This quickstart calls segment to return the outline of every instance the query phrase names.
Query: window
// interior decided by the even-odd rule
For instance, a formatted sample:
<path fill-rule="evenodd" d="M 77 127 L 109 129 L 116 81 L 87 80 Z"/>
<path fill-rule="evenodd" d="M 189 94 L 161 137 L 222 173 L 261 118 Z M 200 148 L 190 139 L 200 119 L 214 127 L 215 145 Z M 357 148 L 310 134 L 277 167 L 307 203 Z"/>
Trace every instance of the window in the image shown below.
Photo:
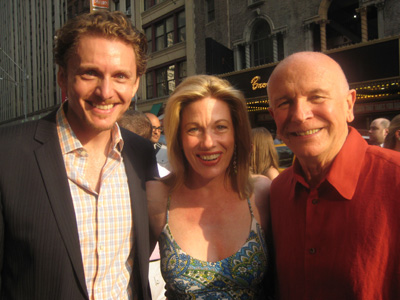
<path fill-rule="evenodd" d="M 186 61 L 181 61 L 173 64 L 153 70 L 146 72 L 146 83 L 147 99 L 150 99 L 160 97 L 164 97 L 170 95 L 174 90 L 177 84 L 179 84 L 183 79 L 187 77 L 186 66 Z"/>
<path fill-rule="evenodd" d="M 251 48 L 252 66 L 256 66 L 268 63 L 273 61 L 273 45 L 272 40 L 270 37 L 270 33 L 271 31 L 269 25 L 266 21 L 260 21 L 255 27 L 253 31 L 252 43 L 251 44 Z"/>
<path fill-rule="evenodd" d="M 178 72 L 179 70 L 178 77 L 178 82 L 180 82 L 185 78 L 187 77 L 187 66 L 186 61 L 185 61 L 178 63 Z"/>
<path fill-rule="evenodd" d="M 150 72 L 146 74 L 146 86 L 147 98 L 149 99 L 154 98 L 153 87 L 154 89 L 153 78 L 153 73 Z"/>
<path fill-rule="evenodd" d="M 175 65 L 170 65 L 170 66 L 156 70 L 156 92 L 158 97 L 167 96 L 172 93 L 175 88 Z"/>
<path fill-rule="evenodd" d="M 167 47 L 169 47 L 173 45 L 174 43 L 174 21 L 173 17 L 171 17 L 166 20 L 166 28 L 165 32 L 166 40 L 165 42 Z"/>
<path fill-rule="evenodd" d="M 155 35 L 155 42 L 156 42 L 155 46 L 155 50 L 161 50 L 165 48 L 165 36 L 164 38 L 165 30 L 165 24 L 163 23 L 161 23 L 156 26 Z"/>
<path fill-rule="evenodd" d="M 207 18 L 207 22 L 211 22 L 215 20 L 215 9 L 214 0 L 206 0 Z"/>
<path fill-rule="evenodd" d="M 175 13 L 162 20 L 144 27 L 148 41 L 149 47 L 150 52 L 159 51 L 163 49 L 171 46 L 175 44 L 186 40 L 186 32 L 185 11 L 180 11 L 182 12 Z"/>
<path fill-rule="evenodd" d="M 152 27 L 148 27 L 147 29 L 146 27 L 145 34 L 147 39 L 148 45 L 148 50 L 150 53 L 153 52 L 152 45 L 152 35 L 153 37 L 152 31 Z"/>
<path fill-rule="evenodd" d="M 185 12 L 183 11 L 178 14 L 178 42 L 182 42 L 186 40 L 186 27 L 185 16 Z"/>
<path fill-rule="evenodd" d="M 350 1 L 341 1 L 335 0 L 331 2 L 328 11 L 328 15 L 329 23 L 326 24 L 326 43 L 327 49 L 332 49 L 344 46 L 361 42 L 361 19 L 360 14 L 356 11 L 359 6 L 359 2 L 354 0 Z"/>
<path fill-rule="evenodd" d="M 174 19 L 173 17 L 169 17 L 156 25 L 156 34 L 155 41 L 156 39 L 155 50 L 158 51 L 164 49 L 164 48 L 172 46 L 174 43 Z"/>

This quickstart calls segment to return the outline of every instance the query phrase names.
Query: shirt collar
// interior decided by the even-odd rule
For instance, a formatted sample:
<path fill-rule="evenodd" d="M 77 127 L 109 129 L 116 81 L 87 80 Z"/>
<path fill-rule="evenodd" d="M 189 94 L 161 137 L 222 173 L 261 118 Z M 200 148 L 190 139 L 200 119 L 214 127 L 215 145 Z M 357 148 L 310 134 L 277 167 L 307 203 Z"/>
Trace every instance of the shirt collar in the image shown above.
<path fill-rule="evenodd" d="M 349 134 L 342 148 L 333 162 L 327 175 L 327 179 L 332 186 L 345 198 L 350 200 L 353 196 L 355 192 L 368 145 L 355 128 L 349 127 Z"/>
<path fill-rule="evenodd" d="M 349 133 L 344 144 L 332 163 L 326 176 L 318 186 L 319 187 L 323 182 L 327 181 L 346 199 L 350 200 L 354 195 L 357 185 L 368 144 L 366 143 L 357 130 L 349 126 Z M 293 168 L 294 176 L 297 182 L 308 188 L 310 188 L 304 177 L 301 165 L 296 158 Z"/>
<path fill-rule="evenodd" d="M 84 148 L 79 140 L 76 136 L 71 127 L 66 116 L 65 112 L 68 108 L 68 100 L 61 105 L 56 114 L 57 128 L 61 149 L 63 155 L 67 153 L 72 152 L 77 150 L 80 151 L 84 150 Z M 112 137 L 111 146 L 111 150 L 115 150 L 121 153 L 124 145 L 120 129 L 117 123 L 113 127 L 111 133 L 111 139 Z"/>

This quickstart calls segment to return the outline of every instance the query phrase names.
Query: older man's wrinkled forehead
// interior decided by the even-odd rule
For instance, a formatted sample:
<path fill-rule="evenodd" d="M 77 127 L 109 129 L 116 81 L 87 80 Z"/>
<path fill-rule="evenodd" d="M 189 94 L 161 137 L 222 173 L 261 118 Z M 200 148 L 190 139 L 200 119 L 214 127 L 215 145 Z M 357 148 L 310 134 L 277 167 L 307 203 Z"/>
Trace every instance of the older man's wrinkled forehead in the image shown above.
<path fill-rule="evenodd" d="M 269 96 L 271 90 L 277 85 L 282 86 L 283 83 L 307 82 L 316 81 L 323 79 L 328 79 L 334 82 L 336 88 L 346 92 L 349 90 L 348 82 L 342 69 L 338 63 L 328 56 L 324 54 L 316 52 L 299 52 L 289 56 L 277 65 L 275 69 L 272 73 L 269 79 L 267 88 Z"/>

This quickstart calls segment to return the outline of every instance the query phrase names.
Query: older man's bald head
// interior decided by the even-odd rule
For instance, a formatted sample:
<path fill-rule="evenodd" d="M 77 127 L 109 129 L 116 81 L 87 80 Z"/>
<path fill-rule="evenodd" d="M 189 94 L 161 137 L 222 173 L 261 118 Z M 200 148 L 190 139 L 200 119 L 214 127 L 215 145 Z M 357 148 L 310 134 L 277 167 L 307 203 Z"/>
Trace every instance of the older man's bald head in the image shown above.
<path fill-rule="evenodd" d="M 309 71 L 314 71 L 318 69 L 322 77 L 322 75 L 326 76 L 326 74 L 321 74 L 327 72 L 331 74 L 328 76 L 335 78 L 336 83 L 337 83 L 336 87 L 342 91 L 343 93 L 347 93 L 349 89 L 349 85 L 346 77 L 340 65 L 334 60 L 328 56 L 322 53 L 318 52 L 312 52 L 306 51 L 304 52 L 298 52 L 291 55 L 286 58 L 277 65 L 270 77 L 267 86 L 268 94 L 270 94 L 270 86 L 273 86 L 275 80 L 282 80 L 281 76 L 286 71 L 292 69 L 299 70 L 297 69 L 303 70 L 304 74 Z"/>

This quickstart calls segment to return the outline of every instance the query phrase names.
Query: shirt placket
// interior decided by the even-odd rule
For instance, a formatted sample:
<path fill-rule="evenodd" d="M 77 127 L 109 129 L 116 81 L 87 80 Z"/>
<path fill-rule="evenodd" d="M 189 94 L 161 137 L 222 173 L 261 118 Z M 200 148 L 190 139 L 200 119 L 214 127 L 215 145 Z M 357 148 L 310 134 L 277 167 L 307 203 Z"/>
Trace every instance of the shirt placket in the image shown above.
<path fill-rule="evenodd" d="M 319 254 L 318 240 L 316 237 L 319 227 L 316 221 L 317 220 L 318 208 L 320 201 L 318 191 L 315 187 L 309 191 L 306 203 L 306 223 L 304 251 L 305 259 L 305 266 L 304 264 L 305 272 L 305 295 L 307 299 L 310 295 L 309 294 L 311 290 L 315 284 L 313 281 L 313 275 L 315 262 Z"/>
<path fill-rule="evenodd" d="M 103 299 L 103 296 L 101 292 L 103 290 L 101 286 L 104 280 L 106 266 L 107 264 L 107 260 L 105 239 L 106 227 L 104 213 L 105 215 L 104 208 L 104 203 L 101 191 L 100 193 L 96 198 L 97 203 L 96 207 L 97 215 L 96 221 L 97 225 L 97 241 L 96 245 L 97 263 L 97 272 L 96 277 L 93 283 L 93 287 L 94 299 Z"/>
<path fill-rule="evenodd" d="M 101 180 L 101 187 L 100 192 L 97 198 L 97 231 L 98 229 L 97 242 L 98 270 L 94 285 L 95 299 L 108 299 L 108 295 L 104 295 L 99 291 L 110 291 L 112 281 L 113 281 L 112 275 L 108 274 L 107 273 L 110 267 L 110 257 L 114 257 L 114 253 L 111 249 L 111 247 L 118 249 L 121 245 L 109 245 L 109 238 L 115 234 L 113 231 L 111 234 L 112 226 L 108 220 L 112 219 L 115 212 L 114 207 L 116 204 L 109 198 L 107 194 L 111 189 L 109 185 L 109 179 L 117 169 L 120 162 L 120 157 L 114 149 L 109 156 L 104 167 Z"/>

